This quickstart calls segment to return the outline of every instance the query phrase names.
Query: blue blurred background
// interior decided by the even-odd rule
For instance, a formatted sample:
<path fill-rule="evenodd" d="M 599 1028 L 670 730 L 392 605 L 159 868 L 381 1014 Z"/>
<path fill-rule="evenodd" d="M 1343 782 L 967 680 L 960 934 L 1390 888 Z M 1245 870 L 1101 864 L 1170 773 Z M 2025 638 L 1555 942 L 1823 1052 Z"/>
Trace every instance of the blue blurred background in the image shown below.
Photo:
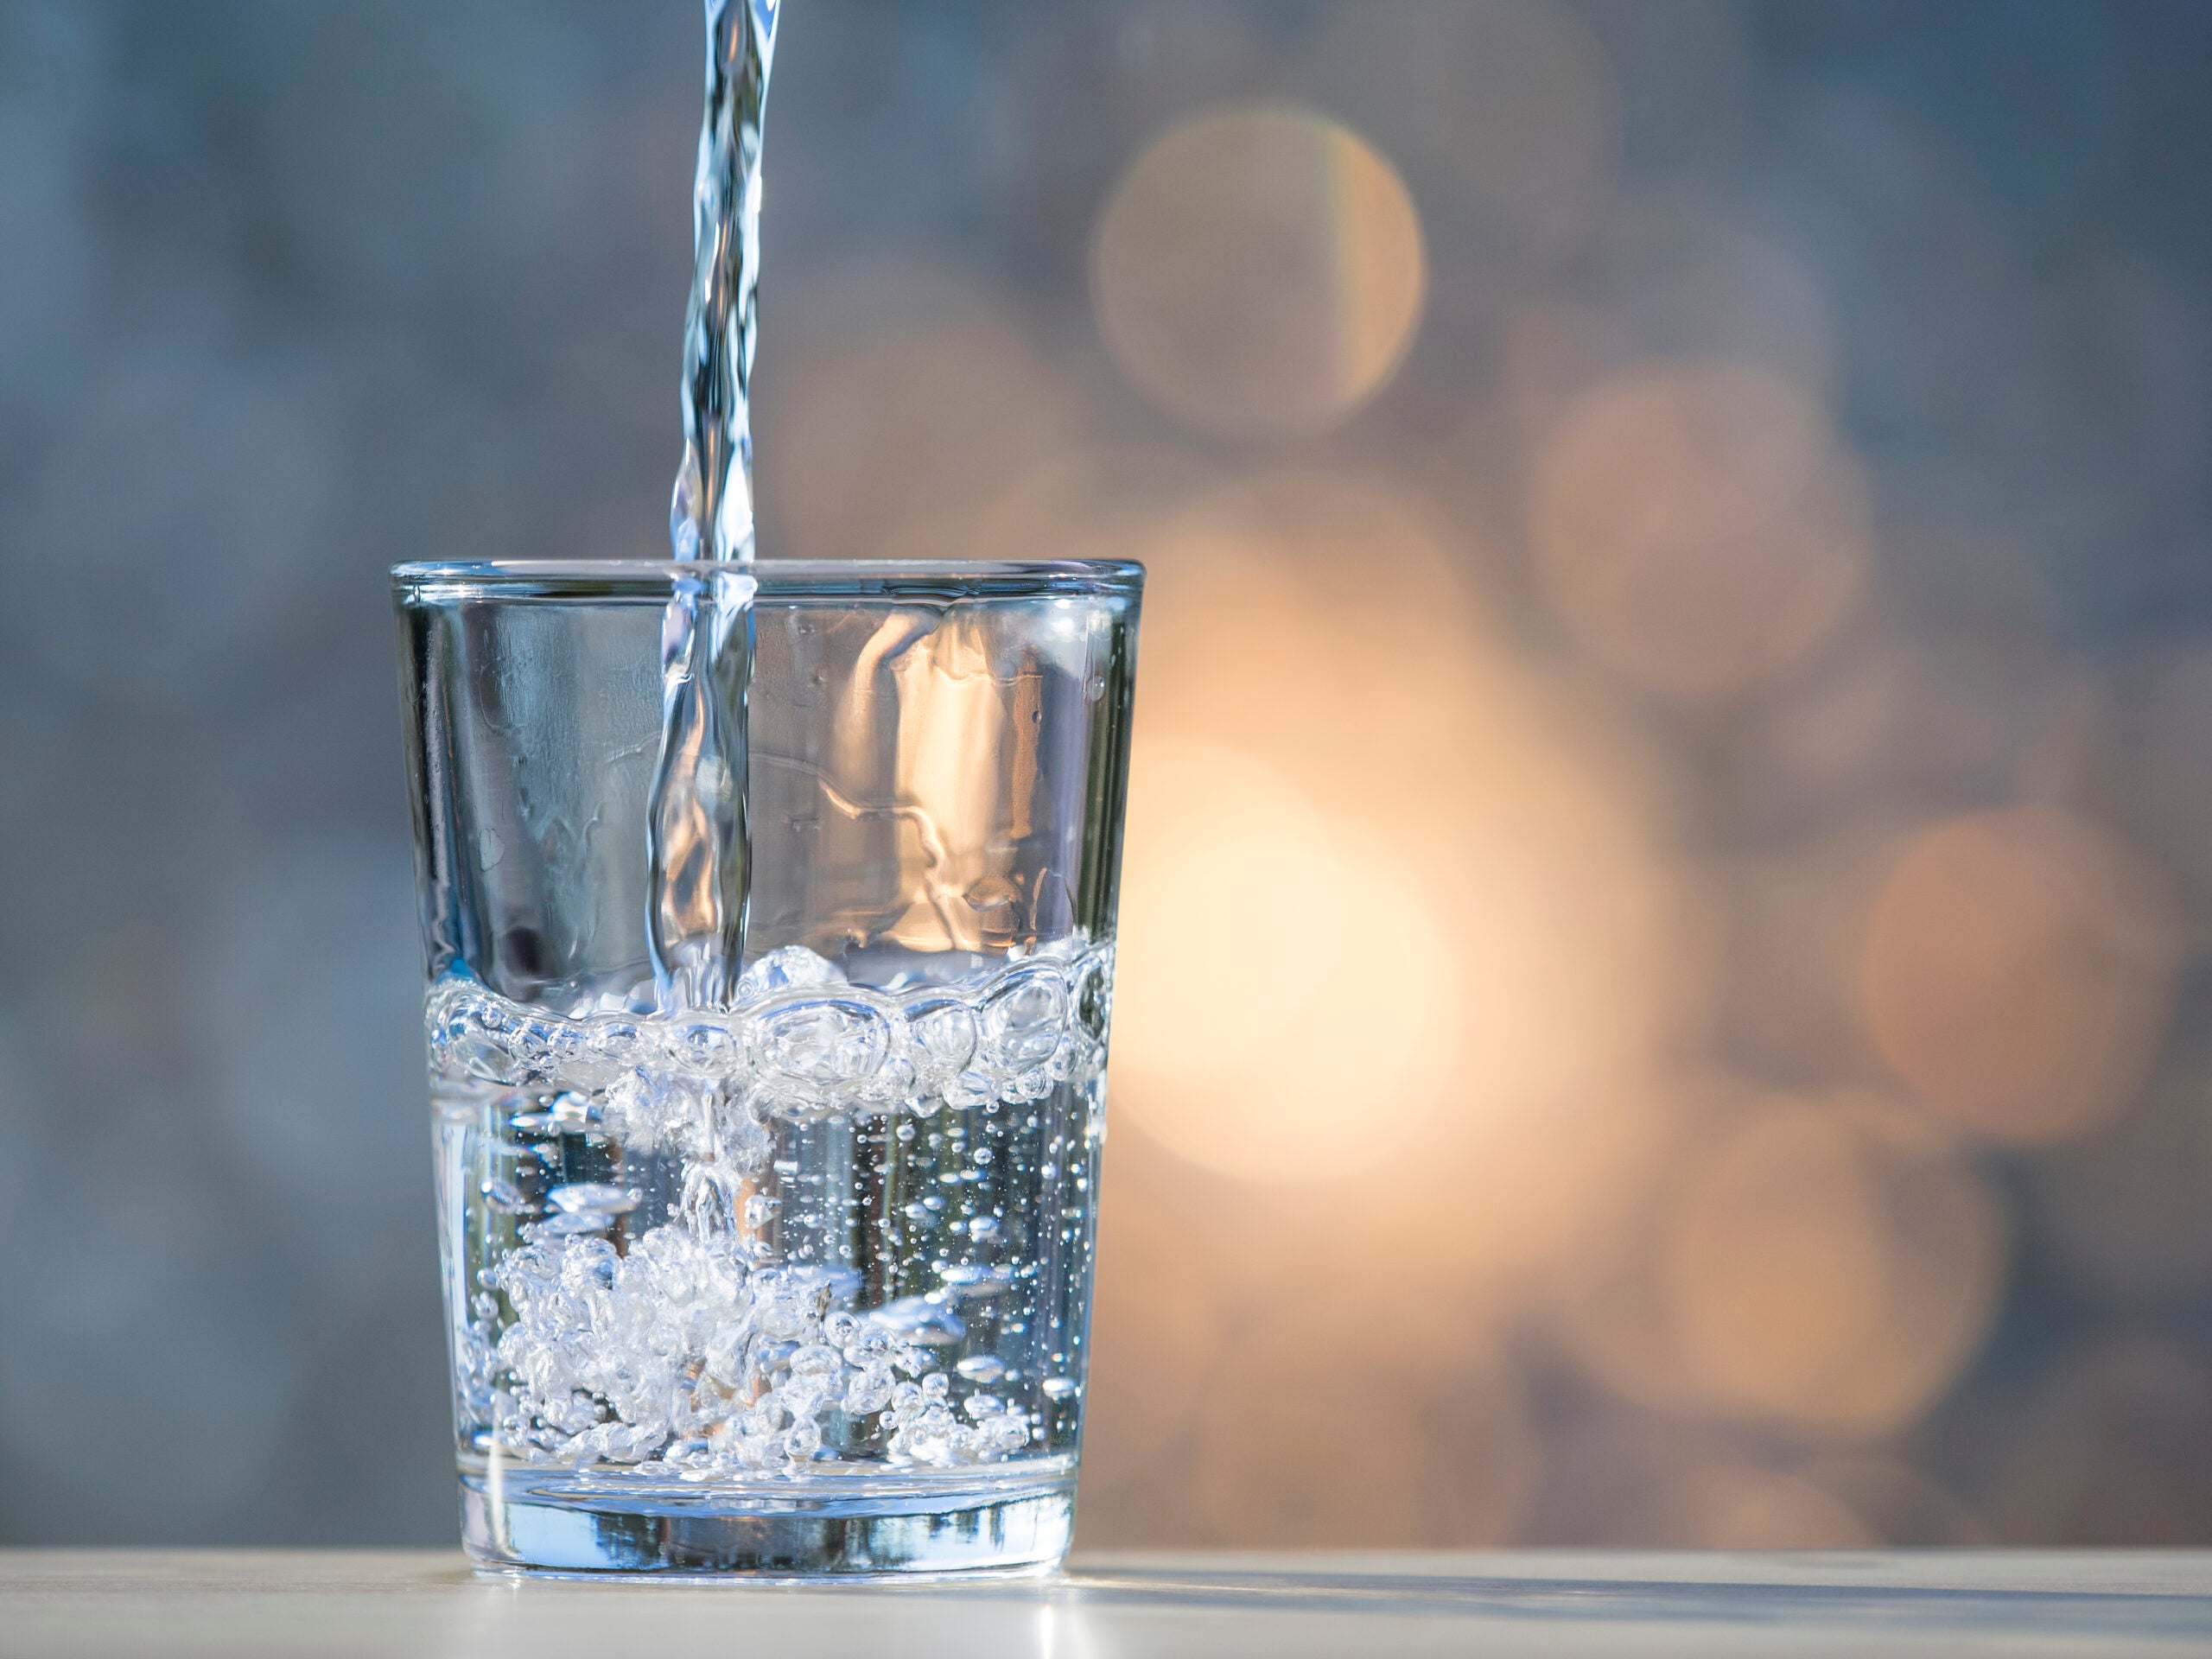
<path fill-rule="evenodd" d="M 758 436 L 767 556 L 1135 554 L 1151 564 L 1083 1535 L 1087 1542 L 2212 1542 L 2212 1039 L 2203 956 L 2212 918 L 2212 10 L 2192 0 L 789 0 L 769 116 Z M 0 1541 L 445 1544 L 454 1535 L 386 567 L 399 558 L 658 554 L 673 467 L 701 27 L 690 5 L 0 3 Z"/>

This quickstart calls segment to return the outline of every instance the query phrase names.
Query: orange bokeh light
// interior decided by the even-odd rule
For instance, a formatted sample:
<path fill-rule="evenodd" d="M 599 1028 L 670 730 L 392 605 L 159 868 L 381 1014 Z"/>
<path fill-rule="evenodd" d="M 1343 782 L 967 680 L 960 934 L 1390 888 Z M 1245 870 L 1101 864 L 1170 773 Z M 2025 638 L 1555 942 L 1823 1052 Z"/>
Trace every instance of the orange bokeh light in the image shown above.
<path fill-rule="evenodd" d="M 1605 382 L 1574 403 L 1559 420 L 1532 471 L 1528 525 L 1540 582 L 1553 608 L 1576 641 L 1603 665 L 1643 689 L 1694 702 L 1732 694 L 1798 661 L 1834 630 L 1858 602 L 1868 554 L 1859 482 L 1820 411 L 1799 389 L 1761 370 L 1718 358 L 1648 363 Z"/>
<path fill-rule="evenodd" d="M 1144 693 L 1132 791 L 1115 1056 L 1116 1109 L 1179 1155 L 1251 1180 L 1334 1184 L 1358 1236 L 1376 1249 L 1410 1249 L 1459 1283 L 1521 1273 L 1569 1248 L 1636 1168 L 1649 1140 L 1637 1079 L 1695 988 L 1695 960 L 1680 949 L 1671 888 L 1641 829 L 1647 809 L 1633 766 L 1571 696 L 1528 672 L 1497 636 L 1416 498 L 1373 481 L 1290 474 L 1200 499 L 1150 538 Z"/>
<path fill-rule="evenodd" d="M 2168 904 L 2156 874 L 2121 842 L 2084 820 L 2050 809 L 2024 809 L 1955 818 L 1927 832 L 1899 858 L 1874 906 L 1866 937 L 1860 980 L 1868 1027 L 1889 1065 L 1935 1109 L 1993 1139 L 2041 1143 L 2081 1133 L 2110 1115 L 2131 1095 L 2158 1048 L 2170 1010 L 2177 947 Z"/>
<path fill-rule="evenodd" d="M 1132 788 L 1171 806 L 1176 830 L 1164 845 L 1147 847 L 1145 875 L 1125 900 L 1116 1058 L 1134 1113 L 1158 1139 L 1193 1160 L 1228 1173 L 1259 1179 L 1338 1179 L 1393 1151 L 1436 1106 L 1456 1049 L 1457 965 L 1402 861 L 1326 819 L 1266 767 L 1236 751 L 1188 739 L 1140 747 Z"/>
<path fill-rule="evenodd" d="M 1426 270 L 1418 216 L 1404 185 L 1387 162 L 1354 133 L 1328 118 L 1288 106 L 1264 105 L 1212 114 L 1169 131 L 1140 156 L 1116 188 L 1097 226 L 1093 262 L 1093 295 L 1102 336 L 1128 377 L 1160 406 L 1201 431 L 1231 436 L 1270 436 L 1325 429 L 1372 396 L 1399 365 L 1422 312 Z"/>
<path fill-rule="evenodd" d="M 1671 1176 L 1654 1189 L 1642 1214 L 1625 1219 L 1606 1265 L 1562 1300 L 1567 1341 L 1590 1370 L 1626 1396 L 1671 1412 L 1718 1412 L 1857 1437 L 1881 1436 L 1910 1421 L 1947 1387 L 1980 1345 L 2003 1283 L 2003 1215 L 1993 1196 L 1941 1137 L 1900 1109 L 1869 1099 L 1764 1100 L 1726 1087 L 1693 1091 Z"/>
<path fill-rule="evenodd" d="M 1943 1149 L 1891 1120 L 1785 1103 L 1748 1116 L 1729 1128 L 1684 1176 L 1662 1241 L 1662 1299 L 1712 1396 L 1777 1417 L 1863 1433 L 1885 1433 L 1910 1420 L 1952 1379 L 1977 1347 L 1994 1306 L 2003 1268 L 1999 1211 L 1989 1193 Z"/>

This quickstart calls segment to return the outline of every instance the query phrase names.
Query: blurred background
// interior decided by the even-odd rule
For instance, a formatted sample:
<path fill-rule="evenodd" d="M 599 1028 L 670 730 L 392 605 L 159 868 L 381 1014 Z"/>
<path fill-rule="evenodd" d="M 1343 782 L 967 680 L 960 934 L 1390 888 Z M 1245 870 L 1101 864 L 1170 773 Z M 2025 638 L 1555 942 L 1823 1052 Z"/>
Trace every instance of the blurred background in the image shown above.
<path fill-rule="evenodd" d="M 758 433 L 766 556 L 1138 556 L 1149 566 L 1083 1535 L 1088 1543 L 1719 1544 L 2212 1542 L 2212 10 L 2192 0 L 789 0 L 770 110 Z M 0 3 L 0 1526 L 5 1541 L 448 1544 L 454 1532 L 386 569 L 402 557 L 658 554 L 672 468 L 702 33 L 696 4 Z"/>

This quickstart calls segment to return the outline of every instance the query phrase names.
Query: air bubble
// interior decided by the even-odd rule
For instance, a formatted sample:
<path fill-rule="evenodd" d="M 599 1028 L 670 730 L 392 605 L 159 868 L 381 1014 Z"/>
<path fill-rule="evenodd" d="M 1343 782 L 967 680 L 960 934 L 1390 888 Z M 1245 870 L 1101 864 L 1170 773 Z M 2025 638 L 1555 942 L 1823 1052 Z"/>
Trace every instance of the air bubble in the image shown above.
<path fill-rule="evenodd" d="M 920 1077 L 939 1084 L 965 1071 L 976 1051 L 978 1031 L 976 1012 L 957 997 L 934 994 L 908 1002 L 906 1009 L 909 1037 Z"/>
<path fill-rule="evenodd" d="M 525 1224 L 520 1231 L 525 1241 L 533 1243 L 544 1239 L 566 1238 L 603 1232 L 613 1225 L 615 1218 L 603 1212 L 556 1213 L 541 1220 Z"/>
<path fill-rule="evenodd" d="M 602 1216 L 615 1216 L 627 1213 L 641 1202 L 642 1194 L 635 1189 L 603 1183 L 573 1183 L 552 1188 L 547 1195 L 549 1202 L 559 1210 L 572 1215 L 588 1212 Z"/>
<path fill-rule="evenodd" d="M 965 1322 L 946 1305 L 930 1297 L 910 1297 L 894 1300 L 874 1311 L 870 1317 L 882 1326 L 912 1343 L 932 1346 L 957 1343 L 966 1337 Z"/>
<path fill-rule="evenodd" d="M 980 1300 L 1001 1294 L 1011 1288 L 1015 1281 L 1013 1274 L 1004 1268 L 959 1262 L 942 1268 L 939 1277 L 949 1293 L 961 1300 Z"/>
<path fill-rule="evenodd" d="M 853 1103 L 844 1091 L 874 1076 L 891 1052 L 892 1029 L 881 1012 L 854 998 L 823 998 L 785 1007 L 760 1016 L 753 1033 L 753 1051 L 761 1070 L 763 1084 L 779 1104 L 788 1096 L 793 1103 L 825 1107 Z"/>
<path fill-rule="evenodd" d="M 1046 1065 L 1058 1052 L 1065 1037 L 1069 1011 L 1066 983 L 1057 965 L 1043 962 L 1011 972 L 983 1001 L 979 1014 L 980 1051 L 990 1071 L 1001 1078 L 1012 1078 Z"/>
<path fill-rule="evenodd" d="M 741 1004 L 759 1000 L 773 992 L 848 983 L 846 974 L 831 962 L 804 946 L 791 944 L 771 950 L 743 972 L 738 982 L 734 1001 Z"/>
<path fill-rule="evenodd" d="M 863 1415 L 883 1409 L 891 1401 L 894 1383 L 890 1370 L 880 1367 L 861 1369 L 847 1384 L 844 1402 L 847 1412 L 857 1415 Z"/>

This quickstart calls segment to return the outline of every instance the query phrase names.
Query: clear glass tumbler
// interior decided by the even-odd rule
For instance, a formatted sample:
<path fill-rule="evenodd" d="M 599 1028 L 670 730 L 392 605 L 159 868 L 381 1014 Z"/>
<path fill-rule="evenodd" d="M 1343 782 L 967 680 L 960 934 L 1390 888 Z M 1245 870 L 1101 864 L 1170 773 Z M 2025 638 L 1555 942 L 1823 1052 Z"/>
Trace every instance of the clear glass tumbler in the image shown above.
<path fill-rule="evenodd" d="M 394 571 L 429 987 L 426 1022 L 465 1545 L 484 1567 L 566 1573 L 861 1575 L 1050 1568 L 1070 1541 L 1080 1433 L 1140 568 L 1122 563 L 758 564 L 747 709 L 750 876 L 741 981 L 711 1007 L 661 1006 L 648 950 L 648 810 L 661 747 L 663 615 L 699 567 L 642 563 L 409 564 Z"/>

